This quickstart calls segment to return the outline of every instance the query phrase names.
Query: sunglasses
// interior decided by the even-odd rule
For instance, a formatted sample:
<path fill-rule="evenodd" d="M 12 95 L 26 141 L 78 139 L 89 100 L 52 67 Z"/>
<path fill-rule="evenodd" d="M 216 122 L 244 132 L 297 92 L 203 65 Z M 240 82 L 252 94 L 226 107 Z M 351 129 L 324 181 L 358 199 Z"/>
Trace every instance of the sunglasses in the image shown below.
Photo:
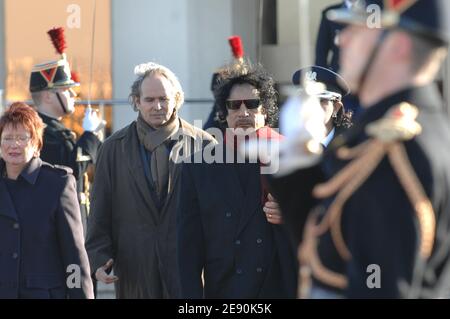
<path fill-rule="evenodd" d="M 227 109 L 232 110 L 239 110 L 243 102 L 247 109 L 254 109 L 258 108 L 261 104 L 260 99 L 246 99 L 244 100 L 230 100 L 226 101 L 226 105 Z"/>

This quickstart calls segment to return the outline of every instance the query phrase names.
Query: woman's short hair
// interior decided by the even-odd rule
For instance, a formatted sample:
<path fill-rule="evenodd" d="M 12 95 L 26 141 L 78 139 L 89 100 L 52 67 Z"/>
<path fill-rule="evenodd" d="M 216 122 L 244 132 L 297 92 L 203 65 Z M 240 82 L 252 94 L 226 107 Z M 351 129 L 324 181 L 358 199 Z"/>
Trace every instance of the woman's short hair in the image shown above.
<path fill-rule="evenodd" d="M 219 82 L 214 92 L 216 100 L 216 107 L 221 121 L 226 121 L 228 113 L 226 102 L 230 95 L 234 85 L 249 84 L 258 90 L 262 106 L 267 117 L 266 121 L 266 125 L 273 127 L 278 123 L 278 116 L 277 93 L 275 89 L 275 83 L 271 75 L 263 68 L 261 64 L 253 64 L 249 61 L 245 61 L 238 64 L 235 63 L 228 66 L 221 72 Z"/>
<path fill-rule="evenodd" d="M 5 127 L 11 124 L 14 128 L 21 125 L 29 132 L 32 143 L 36 146 L 38 151 L 42 150 L 43 142 L 43 138 L 44 124 L 42 120 L 36 111 L 30 106 L 22 102 L 17 102 L 10 105 L 0 118 L 0 136 L 1 136 Z"/>
<path fill-rule="evenodd" d="M 175 109 L 178 110 L 184 102 L 184 93 L 182 89 L 181 85 L 177 77 L 171 70 L 166 67 L 156 63 L 152 62 L 141 64 L 136 66 L 134 72 L 136 78 L 131 87 L 131 92 L 128 98 L 135 111 L 138 111 L 137 106 L 137 102 L 141 95 L 141 86 L 144 79 L 150 75 L 158 74 L 164 76 L 172 85 L 175 92 L 175 100 L 176 104 Z"/>

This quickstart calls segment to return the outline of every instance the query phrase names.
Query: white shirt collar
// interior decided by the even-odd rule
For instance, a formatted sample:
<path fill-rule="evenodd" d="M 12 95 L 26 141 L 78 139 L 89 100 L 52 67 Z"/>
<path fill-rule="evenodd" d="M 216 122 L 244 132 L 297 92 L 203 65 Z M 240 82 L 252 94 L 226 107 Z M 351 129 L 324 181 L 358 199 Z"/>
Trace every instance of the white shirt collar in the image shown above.
<path fill-rule="evenodd" d="M 353 2 L 349 0 L 345 0 L 345 4 L 348 9 L 352 9 L 352 7 L 359 1 L 357 1 L 353 3 L 351 3 Z"/>
<path fill-rule="evenodd" d="M 326 136 L 324 140 L 322 140 L 321 144 L 325 147 L 327 147 L 332 140 L 335 134 L 335 128 L 333 127 L 332 131 Z"/>

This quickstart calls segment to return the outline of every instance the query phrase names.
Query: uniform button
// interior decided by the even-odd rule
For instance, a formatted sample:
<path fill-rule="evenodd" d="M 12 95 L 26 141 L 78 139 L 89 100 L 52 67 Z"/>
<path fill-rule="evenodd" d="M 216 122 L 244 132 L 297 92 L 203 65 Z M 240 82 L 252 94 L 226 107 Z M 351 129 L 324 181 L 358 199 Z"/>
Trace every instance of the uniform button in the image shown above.
<path fill-rule="evenodd" d="M 229 218 L 233 215 L 232 214 L 231 212 L 227 212 L 226 215 L 227 218 Z"/>
<path fill-rule="evenodd" d="M 235 243 L 236 245 L 240 245 L 241 243 L 241 241 L 240 240 L 236 240 Z"/>
<path fill-rule="evenodd" d="M 236 269 L 236 274 L 241 275 L 243 273 L 242 269 Z"/>
<path fill-rule="evenodd" d="M 264 241 L 260 238 L 259 238 L 256 240 L 257 244 L 260 244 Z"/>
<path fill-rule="evenodd" d="M 17 229 L 15 230 L 19 229 L 19 224 L 18 223 L 14 223 L 13 225 L 13 229 Z"/>
<path fill-rule="evenodd" d="M 260 267 L 258 267 L 256 270 L 256 272 L 260 273 L 264 270 Z"/>
<path fill-rule="evenodd" d="M 17 254 L 19 253 L 13 253 L 12 256 L 13 259 L 17 259 L 19 255 Z"/>

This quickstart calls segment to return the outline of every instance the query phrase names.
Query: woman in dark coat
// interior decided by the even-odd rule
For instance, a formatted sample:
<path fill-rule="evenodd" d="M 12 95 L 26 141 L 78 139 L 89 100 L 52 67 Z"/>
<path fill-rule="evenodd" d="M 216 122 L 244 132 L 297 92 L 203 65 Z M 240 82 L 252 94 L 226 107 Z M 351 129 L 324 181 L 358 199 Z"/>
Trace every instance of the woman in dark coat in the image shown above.
<path fill-rule="evenodd" d="M 42 147 L 42 135 L 44 126 L 38 114 L 30 107 L 23 103 L 13 103 L 0 119 L 0 147 L 1 151 L 0 170 L 0 299 L 9 298 L 56 299 L 73 298 L 93 298 L 93 290 L 87 254 L 85 250 L 79 205 L 77 199 L 75 179 L 68 168 L 52 166 L 40 160 L 39 153 Z"/>

